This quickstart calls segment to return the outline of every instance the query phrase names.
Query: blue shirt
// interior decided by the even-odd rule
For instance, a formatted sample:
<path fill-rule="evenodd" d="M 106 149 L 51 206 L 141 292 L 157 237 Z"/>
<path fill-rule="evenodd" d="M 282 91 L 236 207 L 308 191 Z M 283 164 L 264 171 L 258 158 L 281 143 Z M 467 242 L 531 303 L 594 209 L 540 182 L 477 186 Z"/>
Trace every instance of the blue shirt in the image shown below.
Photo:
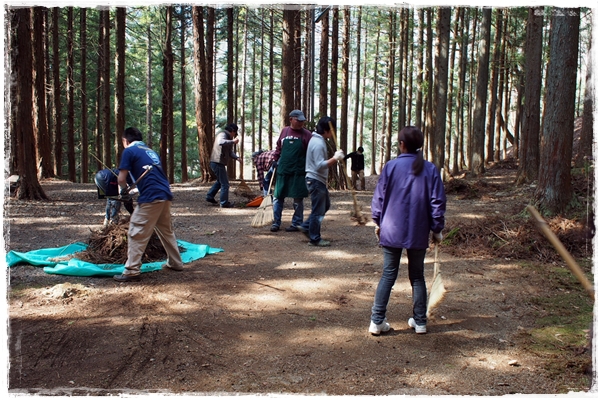
<path fill-rule="evenodd" d="M 416 154 L 404 153 L 385 165 L 377 184 L 372 201 L 372 217 L 375 223 L 380 226 L 380 245 L 389 247 L 411 249 L 426 249 L 429 245 L 429 232 L 439 233 L 444 227 L 444 216 L 446 208 L 446 198 L 443 183 L 435 165 L 425 160 L 423 171 L 416 177 L 411 170 Z"/>
<path fill-rule="evenodd" d="M 153 166 L 153 169 L 136 184 L 140 194 L 138 199 L 138 203 L 150 203 L 157 200 L 172 200 L 173 196 L 170 187 L 169 183 L 163 171 L 158 154 L 148 147 L 141 141 L 137 141 L 132 143 L 129 147 L 125 148 L 123 152 L 119 170 L 128 170 L 136 181 L 145 171 L 144 166 Z"/>

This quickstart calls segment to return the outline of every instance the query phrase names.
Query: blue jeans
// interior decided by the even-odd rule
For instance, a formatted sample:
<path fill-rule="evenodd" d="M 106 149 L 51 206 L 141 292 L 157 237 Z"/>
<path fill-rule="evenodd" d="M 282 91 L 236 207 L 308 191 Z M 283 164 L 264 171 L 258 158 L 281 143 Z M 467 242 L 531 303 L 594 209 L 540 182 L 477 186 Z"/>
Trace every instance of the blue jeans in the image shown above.
<path fill-rule="evenodd" d="M 302 225 L 303 221 L 303 198 L 294 198 L 293 201 L 294 212 L 292 220 L 292 226 L 298 226 Z M 281 221 L 282 213 L 284 205 L 285 197 L 279 198 L 273 197 L 273 211 L 274 215 L 273 226 L 281 227 Z"/>
<path fill-rule="evenodd" d="M 318 243 L 321 239 L 320 231 L 322 222 L 326 213 L 330 208 L 330 200 L 329 193 L 325 184 L 315 179 L 306 177 L 306 183 L 311 199 L 312 208 L 311 209 L 311 213 L 307 219 L 302 225 L 303 229 L 308 230 L 311 243 Z"/>
<path fill-rule="evenodd" d="M 382 275 L 376 291 L 374 303 L 372 310 L 371 321 L 377 324 L 381 324 L 385 318 L 392 287 L 393 287 L 398 276 L 402 249 L 383 246 L 384 262 Z M 426 325 L 427 319 L 426 315 L 427 309 L 427 294 L 424 275 L 424 262 L 426 249 L 407 249 L 409 279 L 412 287 L 413 309 L 413 317 L 417 325 Z"/>
<path fill-rule="evenodd" d="M 208 192 L 206 198 L 208 200 L 214 200 L 216 195 L 219 190 L 221 190 L 220 199 L 220 204 L 222 205 L 228 202 L 229 186 L 229 182 L 225 165 L 218 163 L 214 162 L 210 162 L 210 166 L 211 170 L 215 173 L 216 177 L 216 181 L 215 182 Z"/>

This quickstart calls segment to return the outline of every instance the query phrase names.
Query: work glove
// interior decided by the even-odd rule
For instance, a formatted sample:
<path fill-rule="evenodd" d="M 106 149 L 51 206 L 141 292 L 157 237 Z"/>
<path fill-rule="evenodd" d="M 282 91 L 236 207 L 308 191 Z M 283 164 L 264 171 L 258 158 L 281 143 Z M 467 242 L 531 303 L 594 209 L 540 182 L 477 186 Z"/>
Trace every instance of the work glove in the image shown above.
<path fill-rule="evenodd" d="M 338 161 L 340 161 L 344 159 L 344 152 L 341 150 L 337 150 L 339 151 L 336 151 L 333 157 L 335 159 Z"/>
<path fill-rule="evenodd" d="M 273 161 L 271 165 L 272 170 L 273 169 L 277 168 L 278 164 L 278 162 L 277 161 Z"/>
<path fill-rule="evenodd" d="M 123 188 L 125 189 L 121 189 L 119 196 L 119 200 L 126 202 L 131 201 L 132 197 L 130 193 L 129 192 L 128 188 Z"/>
<path fill-rule="evenodd" d="M 443 237 L 441 232 L 437 233 L 432 233 L 432 242 L 436 244 L 441 243 Z"/>
<path fill-rule="evenodd" d="M 380 227 L 377 225 L 375 228 L 374 232 L 376 236 L 378 241 L 380 241 Z"/>

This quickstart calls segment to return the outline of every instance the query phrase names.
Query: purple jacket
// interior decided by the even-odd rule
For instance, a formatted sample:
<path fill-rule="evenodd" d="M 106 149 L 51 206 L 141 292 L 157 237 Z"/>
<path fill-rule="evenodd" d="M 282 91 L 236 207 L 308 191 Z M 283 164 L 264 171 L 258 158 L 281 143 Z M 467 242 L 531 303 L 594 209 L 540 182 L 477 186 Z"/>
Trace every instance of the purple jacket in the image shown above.
<path fill-rule="evenodd" d="M 446 208 L 446 198 L 443 183 L 435 165 L 428 161 L 424 161 L 424 169 L 418 177 L 412 173 L 412 164 L 417 155 L 405 153 L 385 165 L 377 184 L 372 201 L 372 217 L 374 221 L 380 228 L 380 245 L 389 247 L 411 249 L 426 249 L 429 245 L 429 232 L 439 233 L 444 227 L 444 216 Z"/>

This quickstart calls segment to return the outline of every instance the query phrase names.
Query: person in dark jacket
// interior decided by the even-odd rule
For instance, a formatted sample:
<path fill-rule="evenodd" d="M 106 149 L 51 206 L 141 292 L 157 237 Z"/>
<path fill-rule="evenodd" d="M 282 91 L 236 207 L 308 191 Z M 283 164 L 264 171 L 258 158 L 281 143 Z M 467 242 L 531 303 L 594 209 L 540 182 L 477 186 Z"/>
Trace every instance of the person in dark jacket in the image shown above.
<path fill-rule="evenodd" d="M 216 135 L 211 155 L 210 163 L 210 167 L 216 176 L 216 181 L 209 190 L 206 196 L 206 201 L 215 204 L 220 203 L 220 207 L 225 208 L 230 208 L 234 205 L 229 202 L 229 180 L 227 174 L 226 166 L 230 157 L 241 162 L 241 158 L 233 151 L 233 146 L 239 142 L 239 138 L 237 138 L 238 126 L 233 123 L 226 125 L 223 131 Z M 219 202 L 214 198 L 220 189 L 221 191 Z"/>
<path fill-rule="evenodd" d="M 424 141 L 422 132 L 414 126 L 409 126 L 402 129 L 399 137 L 401 154 L 395 159 L 387 163 L 382 170 L 372 201 L 372 217 L 376 225 L 375 232 L 383 249 L 384 260 L 383 271 L 376 291 L 369 330 L 370 334 L 377 335 L 390 330 L 390 325 L 386 319 L 386 312 L 392 288 L 398 276 L 402 250 L 406 249 L 408 260 L 408 275 L 412 287 L 413 307 L 413 316 L 408 321 L 408 325 L 418 333 L 426 333 L 427 295 L 424 274 L 424 262 L 426 251 L 429 245 L 429 233 L 433 231 L 432 240 L 438 244 L 442 239 L 441 233 L 445 222 L 446 198 L 443 184 L 440 174 L 435 165 L 423 159 L 422 148 Z"/>
<path fill-rule="evenodd" d="M 357 181 L 360 180 L 361 186 L 360 190 L 365 191 L 364 162 L 364 149 L 361 145 L 357 150 L 346 155 L 344 159 L 347 160 L 349 157 L 351 160 L 351 175 L 352 185 L 355 190 L 358 190 Z"/>

